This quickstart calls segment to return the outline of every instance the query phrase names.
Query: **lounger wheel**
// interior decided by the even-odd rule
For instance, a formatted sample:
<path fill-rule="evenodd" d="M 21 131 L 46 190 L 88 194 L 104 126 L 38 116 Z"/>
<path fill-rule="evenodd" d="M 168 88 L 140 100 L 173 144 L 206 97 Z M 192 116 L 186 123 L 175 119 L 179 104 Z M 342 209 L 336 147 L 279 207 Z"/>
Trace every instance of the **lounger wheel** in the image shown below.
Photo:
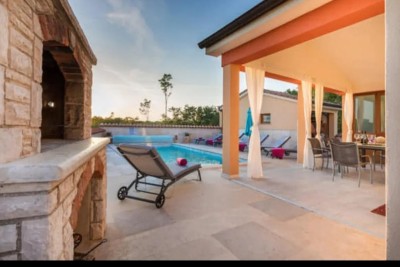
<path fill-rule="evenodd" d="M 74 248 L 77 248 L 79 246 L 82 241 L 82 235 L 78 233 L 74 233 L 73 236 L 74 244 Z"/>
<path fill-rule="evenodd" d="M 121 187 L 118 192 L 117 196 L 119 200 L 124 200 L 126 198 L 128 191 L 127 187 L 123 186 L 125 187 Z"/>
<path fill-rule="evenodd" d="M 164 194 L 162 195 L 157 196 L 155 203 L 155 204 L 157 208 L 161 208 L 164 204 L 165 200 L 165 198 Z"/>

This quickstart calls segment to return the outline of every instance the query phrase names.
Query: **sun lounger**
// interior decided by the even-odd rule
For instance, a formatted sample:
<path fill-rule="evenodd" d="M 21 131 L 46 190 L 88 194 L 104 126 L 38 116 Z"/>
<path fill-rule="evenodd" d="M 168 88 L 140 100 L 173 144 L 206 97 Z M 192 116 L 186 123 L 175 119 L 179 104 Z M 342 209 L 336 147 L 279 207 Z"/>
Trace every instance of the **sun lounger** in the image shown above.
<path fill-rule="evenodd" d="M 240 141 L 239 144 L 239 149 L 242 153 L 247 147 L 248 149 L 249 140 L 248 138 L 247 141 Z M 266 135 L 261 136 L 260 143 L 261 148 L 262 148 L 262 144 L 268 139 L 269 135 L 270 134 L 266 134 Z"/>
<path fill-rule="evenodd" d="M 291 153 L 296 153 L 297 155 L 297 149 L 295 148 L 290 149 L 284 148 L 284 152 L 285 156 L 290 156 Z"/>
<path fill-rule="evenodd" d="M 117 147 L 118 150 L 129 163 L 133 167 L 137 170 L 136 178 L 127 187 L 125 186 L 121 187 L 118 192 L 118 198 L 121 200 L 128 198 L 155 204 L 157 208 L 161 208 L 165 201 L 165 193 L 170 186 L 182 178 L 191 173 L 197 171 L 198 173 L 199 181 L 201 181 L 200 164 L 188 164 L 185 166 L 180 166 L 177 164 L 166 164 L 160 156 L 156 149 L 150 146 L 126 144 L 122 144 Z M 134 186 L 136 191 L 150 194 L 157 195 L 156 199 L 152 200 L 128 195 L 129 191 Z M 143 190 L 138 187 L 139 184 L 148 185 L 157 187 L 161 187 L 158 193 Z M 144 179 L 147 177 L 153 177 L 161 179 L 161 184 L 148 182 Z"/>
<path fill-rule="evenodd" d="M 219 144 L 222 144 L 222 139 L 223 135 L 222 134 L 218 134 L 213 137 L 206 140 L 205 144 L 207 145 L 211 145 L 215 146 Z"/>
<path fill-rule="evenodd" d="M 284 136 L 274 141 L 271 145 L 267 146 L 264 146 L 260 149 L 266 153 L 266 157 L 267 156 L 271 153 L 272 149 L 277 148 L 281 148 L 288 142 L 291 137 L 292 136 Z"/>

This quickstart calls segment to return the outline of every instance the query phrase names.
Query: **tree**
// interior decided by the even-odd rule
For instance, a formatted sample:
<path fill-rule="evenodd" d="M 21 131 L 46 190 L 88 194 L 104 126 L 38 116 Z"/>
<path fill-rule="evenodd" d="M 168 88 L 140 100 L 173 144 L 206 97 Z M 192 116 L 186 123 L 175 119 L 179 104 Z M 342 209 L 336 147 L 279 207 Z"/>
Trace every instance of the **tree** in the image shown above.
<path fill-rule="evenodd" d="M 342 97 L 340 95 L 332 93 L 325 93 L 324 96 L 324 101 L 332 103 L 341 104 L 342 102 Z"/>
<path fill-rule="evenodd" d="M 181 108 L 171 107 L 168 111 L 172 113 L 172 117 L 170 121 L 172 125 L 173 124 L 183 124 L 182 119 L 181 112 L 182 114 Z"/>
<path fill-rule="evenodd" d="M 102 117 L 98 116 L 94 116 L 93 118 L 92 116 L 92 127 L 97 127 L 101 124 L 99 123 L 102 123 L 104 119 Z"/>
<path fill-rule="evenodd" d="M 139 118 L 137 117 L 124 117 L 126 118 L 118 117 L 114 117 L 114 113 L 112 113 L 112 116 L 106 117 L 96 116 L 92 117 L 92 127 L 97 127 L 102 123 L 121 124 L 125 124 L 130 125 L 128 124 L 133 124 L 139 121 Z"/>
<path fill-rule="evenodd" d="M 211 125 L 215 126 L 219 125 L 219 114 L 217 108 L 214 106 L 206 106 L 202 107 L 200 106 L 198 107 L 186 105 L 182 108 L 178 108 L 174 107 L 168 108 L 172 115 L 171 119 L 164 120 L 164 123 L 182 125 Z"/>
<path fill-rule="evenodd" d="M 146 117 L 146 121 L 149 121 L 149 115 L 151 104 L 151 100 L 149 100 L 145 98 L 140 104 L 139 112 Z"/>
<path fill-rule="evenodd" d="M 296 95 L 297 96 L 298 95 L 298 91 L 295 89 L 287 89 L 285 92 L 291 95 Z"/>
<path fill-rule="evenodd" d="M 185 105 L 182 111 L 182 121 L 183 121 L 188 124 L 193 125 L 198 125 L 198 121 L 197 117 L 198 117 L 197 111 L 197 107 L 193 106 Z"/>
<path fill-rule="evenodd" d="M 205 106 L 203 107 L 198 107 L 198 110 L 201 110 L 201 125 L 212 125 L 216 126 L 219 125 L 219 113 L 216 107 L 214 106 Z"/>
<path fill-rule="evenodd" d="M 342 96 L 338 95 L 339 94 L 329 93 L 325 93 L 324 96 L 324 101 L 333 103 L 340 104 L 342 103 Z M 341 109 L 338 113 L 338 132 L 341 133 L 342 131 L 342 111 Z"/>
<path fill-rule="evenodd" d="M 168 99 L 170 96 L 172 92 L 171 91 L 173 87 L 172 83 L 170 82 L 172 79 L 172 75 L 170 74 L 164 74 L 162 78 L 158 80 L 160 84 L 161 88 L 162 92 L 163 91 L 165 99 L 165 110 L 164 119 L 166 119 L 168 118 L 167 114 L 168 106 Z"/>

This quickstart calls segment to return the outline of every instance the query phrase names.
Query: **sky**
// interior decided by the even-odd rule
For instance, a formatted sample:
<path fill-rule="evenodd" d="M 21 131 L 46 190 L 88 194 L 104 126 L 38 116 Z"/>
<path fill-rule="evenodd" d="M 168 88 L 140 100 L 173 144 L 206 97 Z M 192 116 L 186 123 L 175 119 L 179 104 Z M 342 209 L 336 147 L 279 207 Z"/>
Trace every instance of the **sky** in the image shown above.
<path fill-rule="evenodd" d="M 98 60 L 97 65 L 93 67 L 92 110 L 92 115 L 107 117 L 113 112 L 115 117 L 138 117 L 142 120 L 146 119 L 139 111 L 140 104 L 146 98 L 151 100 L 150 120 L 160 120 L 165 108 L 164 97 L 158 81 L 166 73 L 171 74 L 173 87 L 171 95 L 168 100 L 168 107 L 183 107 L 184 105 L 201 106 L 211 105 L 218 106 L 222 104 L 222 76 L 221 59 L 205 55 L 205 50 L 198 47 L 198 43 L 224 26 L 260 2 L 260 0 L 68 0 Z M 296 88 L 296 85 L 274 81 L 267 78 L 266 88 L 281 91 Z M 246 88 L 245 77 L 241 75 L 241 91 Z"/>

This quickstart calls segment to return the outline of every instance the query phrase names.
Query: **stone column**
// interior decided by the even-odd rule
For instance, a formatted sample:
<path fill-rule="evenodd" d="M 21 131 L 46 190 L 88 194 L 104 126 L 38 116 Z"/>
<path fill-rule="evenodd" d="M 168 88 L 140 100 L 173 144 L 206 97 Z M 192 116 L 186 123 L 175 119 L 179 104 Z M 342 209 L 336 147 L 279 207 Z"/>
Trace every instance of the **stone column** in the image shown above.
<path fill-rule="evenodd" d="M 400 260 L 400 212 L 400 181 L 399 177 L 400 169 L 400 154 L 399 145 L 400 123 L 399 119 L 400 109 L 400 93 L 399 89 L 400 81 L 400 55 L 399 51 L 400 47 L 400 1 L 396 0 L 385 0 L 385 10 L 386 14 L 385 18 L 386 36 L 385 34 L 386 52 L 386 112 L 386 181 L 386 214 L 387 218 L 386 227 L 387 260 Z"/>
<path fill-rule="evenodd" d="M 239 142 L 239 79 L 240 65 L 228 65 L 223 68 L 223 167 L 223 174 L 231 178 L 238 178 L 239 174 L 239 148 L 238 150 Z"/>

